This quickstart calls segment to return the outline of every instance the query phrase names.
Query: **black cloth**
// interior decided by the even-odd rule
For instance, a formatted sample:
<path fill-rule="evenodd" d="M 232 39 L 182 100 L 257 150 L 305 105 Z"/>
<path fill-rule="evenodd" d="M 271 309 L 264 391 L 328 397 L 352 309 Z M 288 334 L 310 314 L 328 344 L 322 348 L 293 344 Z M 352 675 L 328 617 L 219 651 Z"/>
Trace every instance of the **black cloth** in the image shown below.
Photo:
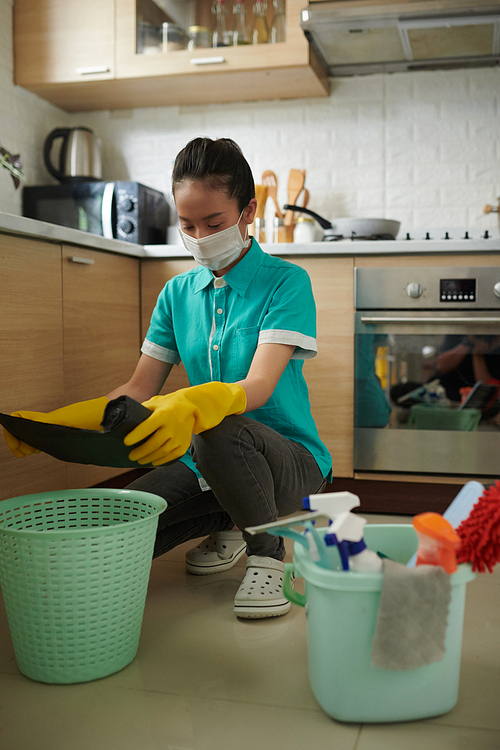
<path fill-rule="evenodd" d="M 69 462 L 102 466 L 126 468 L 136 468 L 143 466 L 127 458 L 133 447 L 123 445 L 123 439 L 131 430 L 147 418 L 152 412 L 141 404 L 126 396 L 121 396 L 109 402 L 105 409 L 101 425 L 104 431 L 90 430 L 44 423 L 0 413 L 0 424 L 18 439 L 31 446 L 60 460 Z M 143 440 L 135 445 L 140 445 Z"/>

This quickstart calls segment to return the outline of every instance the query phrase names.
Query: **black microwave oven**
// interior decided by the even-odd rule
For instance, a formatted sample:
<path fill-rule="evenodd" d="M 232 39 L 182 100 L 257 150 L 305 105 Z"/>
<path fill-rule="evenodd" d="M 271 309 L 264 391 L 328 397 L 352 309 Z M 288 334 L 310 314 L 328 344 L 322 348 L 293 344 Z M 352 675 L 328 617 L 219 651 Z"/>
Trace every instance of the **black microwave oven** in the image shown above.
<path fill-rule="evenodd" d="M 169 222 L 169 206 L 163 193 L 136 182 L 128 181 L 105 182 L 100 180 L 79 183 L 44 186 L 28 186 L 23 188 L 22 209 L 23 216 L 34 219 L 84 231 L 101 236 L 144 245 L 149 244 L 165 244 L 167 227 Z"/>

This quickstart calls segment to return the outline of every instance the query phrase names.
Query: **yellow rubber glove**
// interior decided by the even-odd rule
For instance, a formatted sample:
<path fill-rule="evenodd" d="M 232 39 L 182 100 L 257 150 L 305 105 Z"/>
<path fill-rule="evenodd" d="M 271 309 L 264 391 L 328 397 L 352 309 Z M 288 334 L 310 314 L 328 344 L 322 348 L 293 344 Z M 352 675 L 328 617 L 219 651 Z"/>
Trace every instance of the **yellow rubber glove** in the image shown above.
<path fill-rule="evenodd" d="M 129 458 L 141 464 L 152 463 L 155 467 L 183 456 L 190 446 L 192 434 L 197 434 L 217 426 L 226 416 L 245 412 L 247 400 L 245 390 L 235 383 L 229 384 L 216 381 L 179 390 L 173 393 L 162 396 L 156 396 L 142 404 L 154 413 L 128 434 L 123 441 L 128 447 L 151 436 L 147 441 L 130 452 Z"/>
<path fill-rule="evenodd" d="M 32 411 L 17 411 L 12 413 L 13 416 L 40 422 L 84 429 L 100 430 L 104 412 L 109 400 L 105 396 L 96 399 L 80 402 L 63 407 L 48 413 Z M 16 438 L 4 429 L 5 439 L 11 451 L 18 457 L 22 457 L 40 452 Z"/>
<path fill-rule="evenodd" d="M 29 455 L 35 454 L 39 454 L 40 450 L 34 448 L 21 441 L 15 437 L 4 428 L 2 428 L 3 430 L 5 440 L 9 448 L 14 455 L 19 458 L 23 458 Z"/>

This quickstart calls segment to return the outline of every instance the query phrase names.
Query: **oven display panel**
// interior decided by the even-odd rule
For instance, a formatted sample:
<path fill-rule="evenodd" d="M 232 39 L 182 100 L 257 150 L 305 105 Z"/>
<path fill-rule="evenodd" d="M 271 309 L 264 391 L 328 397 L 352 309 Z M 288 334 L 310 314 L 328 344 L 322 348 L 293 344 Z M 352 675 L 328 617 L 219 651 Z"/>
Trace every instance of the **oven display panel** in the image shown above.
<path fill-rule="evenodd" d="M 476 302 L 476 279 L 471 279 L 440 279 L 440 302 Z"/>

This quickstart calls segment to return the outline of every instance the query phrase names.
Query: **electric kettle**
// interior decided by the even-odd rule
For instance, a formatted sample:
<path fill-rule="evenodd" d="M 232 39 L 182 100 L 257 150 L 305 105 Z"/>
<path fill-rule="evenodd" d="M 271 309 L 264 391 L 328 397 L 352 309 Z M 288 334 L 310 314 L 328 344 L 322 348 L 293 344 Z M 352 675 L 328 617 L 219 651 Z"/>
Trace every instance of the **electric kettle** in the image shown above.
<path fill-rule="evenodd" d="M 56 128 L 47 137 L 44 146 L 44 158 L 45 166 L 53 177 L 63 183 L 80 182 L 102 180 L 102 168 L 99 142 L 92 130 L 85 127 L 76 127 L 74 128 Z M 58 169 L 51 160 L 51 153 L 54 142 L 61 139 Z"/>

